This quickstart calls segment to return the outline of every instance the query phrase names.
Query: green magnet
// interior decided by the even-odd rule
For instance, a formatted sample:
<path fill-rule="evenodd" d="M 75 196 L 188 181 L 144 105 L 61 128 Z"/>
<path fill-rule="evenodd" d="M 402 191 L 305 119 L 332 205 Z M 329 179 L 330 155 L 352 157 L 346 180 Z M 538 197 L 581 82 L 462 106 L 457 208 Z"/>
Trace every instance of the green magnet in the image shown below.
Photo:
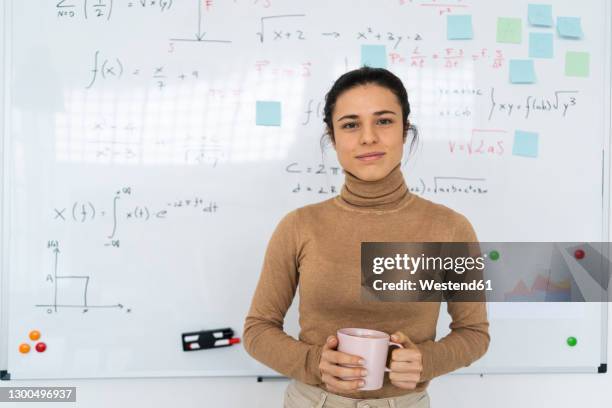
<path fill-rule="evenodd" d="M 576 346 L 577 342 L 577 339 L 574 337 L 568 337 L 567 340 L 567 344 L 572 347 Z"/>
<path fill-rule="evenodd" d="M 494 261 L 499 259 L 500 255 L 498 251 L 494 250 L 489 252 L 489 258 Z"/>

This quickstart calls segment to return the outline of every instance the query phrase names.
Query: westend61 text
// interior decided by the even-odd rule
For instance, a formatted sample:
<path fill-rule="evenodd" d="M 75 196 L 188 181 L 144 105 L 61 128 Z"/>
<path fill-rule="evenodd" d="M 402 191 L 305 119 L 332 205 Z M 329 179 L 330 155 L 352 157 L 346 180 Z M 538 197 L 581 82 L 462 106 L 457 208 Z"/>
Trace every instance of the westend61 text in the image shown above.
<path fill-rule="evenodd" d="M 375 280 L 372 287 L 378 291 L 390 290 L 407 291 L 413 291 L 417 290 L 428 291 L 443 291 L 447 290 L 458 291 L 482 291 L 484 290 L 491 291 L 492 289 L 491 281 L 482 279 L 469 282 L 438 282 L 434 280 L 419 280 L 418 282 L 410 281 L 404 279 L 398 282 L 384 282 L 381 280 Z"/>

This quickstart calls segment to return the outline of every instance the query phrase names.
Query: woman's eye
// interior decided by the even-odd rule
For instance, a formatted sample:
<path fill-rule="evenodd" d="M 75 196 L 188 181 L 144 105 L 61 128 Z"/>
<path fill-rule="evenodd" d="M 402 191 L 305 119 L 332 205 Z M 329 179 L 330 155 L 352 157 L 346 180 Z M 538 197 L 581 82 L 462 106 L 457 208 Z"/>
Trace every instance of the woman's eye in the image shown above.
<path fill-rule="evenodd" d="M 348 122 L 343 125 L 342 126 L 343 129 L 353 129 L 359 125 L 355 122 Z M 388 118 L 383 118 L 378 120 L 379 123 L 384 125 L 393 123 L 393 120 Z"/>

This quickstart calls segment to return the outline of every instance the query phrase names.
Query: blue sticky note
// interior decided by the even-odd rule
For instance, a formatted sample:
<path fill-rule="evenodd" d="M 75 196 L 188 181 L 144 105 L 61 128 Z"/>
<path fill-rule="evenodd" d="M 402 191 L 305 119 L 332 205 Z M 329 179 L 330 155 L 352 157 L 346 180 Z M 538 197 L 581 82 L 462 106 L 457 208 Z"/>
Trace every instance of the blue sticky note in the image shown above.
<path fill-rule="evenodd" d="M 536 133 L 517 130 L 515 132 L 512 153 L 513 155 L 520 156 L 536 158 L 538 157 L 538 141 L 539 135 Z"/>
<path fill-rule="evenodd" d="M 553 58 L 553 33 L 546 33 L 532 32 L 529 36 L 529 58 Z"/>
<path fill-rule="evenodd" d="M 387 68 L 387 58 L 386 47 L 383 45 L 361 45 L 361 65 L 376 68 Z"/>
<path fill-rule="evenodd" d="M 509 69 L 510 67 L 510 82 L 517 84 L 528 84 L 536 82 L 535 71 L 534 67 L 533 60 L 510 60 Z"/>
<path fill-rule="evenodd" d="M 263 126 L 281 126 L 281 103 L 277 101 L 256 101 L 256 125 Z"/>
<path fill-rule="evenodd" d="M 529 24 L 533 26 L 544 27 L 552 27 L 553 25 L 552 6 L 543 4 L 528 4 L 528 18 Z"/>
<path fill-rule="evenodd" d="M 560 36 L 566 38 L 579 39 L 583 37 L 583 33 L 581 25 L 581 19 L 578 17 L 557 17 L 557 29 Z"/>
<path fill-rule="evenodd" d="M 472 15 L 447 15 L 447 40 L 466 40 L 473 38 Z"/>

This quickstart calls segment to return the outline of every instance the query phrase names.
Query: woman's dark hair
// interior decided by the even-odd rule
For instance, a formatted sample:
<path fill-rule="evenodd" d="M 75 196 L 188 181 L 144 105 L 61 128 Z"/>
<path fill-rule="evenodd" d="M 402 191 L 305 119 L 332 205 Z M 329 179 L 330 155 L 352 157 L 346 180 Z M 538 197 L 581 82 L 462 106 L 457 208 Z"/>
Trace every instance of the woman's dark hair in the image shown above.
<path fill-rule="evenodd" d="M 335 139 L 332 120 L 332 114 L 336 104 L 337 98 L 344 92 L 359 85 L 374 84 L 389 89 L 397 98 L 402 110 L 402 115 L 404 127 L 404 141 L 409 131 L 413 132 L 413 138 L 410 145 L 411 151 L 418 138 L 418 131 L 416 127 L 410 123 L 408 117 L 411 111 L 406 90 L 401 80 L 395 75 L 387 69 L 364 66 L 363 67 L 347 72 L 338 78 L 325 96 L 324 116 L 323 120 L 327 128 L 320 141 L 322 150 L 328 137 L 334 145 Z"/>

